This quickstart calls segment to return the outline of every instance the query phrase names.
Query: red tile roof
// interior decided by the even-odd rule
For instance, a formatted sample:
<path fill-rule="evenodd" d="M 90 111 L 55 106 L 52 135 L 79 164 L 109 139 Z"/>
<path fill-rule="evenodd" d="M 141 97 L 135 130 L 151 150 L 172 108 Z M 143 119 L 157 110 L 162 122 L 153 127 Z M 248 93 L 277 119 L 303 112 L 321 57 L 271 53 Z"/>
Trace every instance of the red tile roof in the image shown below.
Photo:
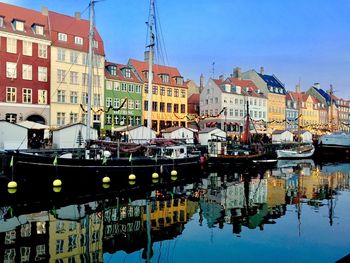
<path fill-rule="evenodd" d="M 65 15 L 50 11 L 49 14 L 52 41 L 53 41 L 52 45 L 65 48 L 73 49 L 81 51 L 88 52 L 89 23 L 89 21 L 84 19 L 78 19 L 74 17 Z M 94 36 L 94 40 L 98 41 L 98 47 L 95 51 L 95 53 L 100 55 L 104 55 L 104 47 L 102 39 L 95 27 Z M 59 41 L 58 38 L 58 33 L 63 33 L 67 34 L 67 42 Z M 74 36 L 83 37 L 83 45 L 78 45 L 74 43 Z"/>
<path fill-rule="evenodd" d="M 233 86 L 239 86 L 243 89 L 241 89 L 241 93 L 242 95 L 255 97 L 266 98 L 266 96 L 262 93 L 257 91 L 259 91 L 259 90 L 252 80 L 246 80 L 235 78 L 228 78 L 222 83 L 225 84 L 229 84 Z M 245 89 L 248 88 L 248 90 Z"/>
<path fill-rule="evenodd" d="M 129 78 L 127 78 L 123 75 L 122 70 L 124 68 L 131 68 L 126 65 L 110 62 L 106 61 L 105 64 L 105 77 L 108 79 L 112 79 L 122 81 L 127 81 L 131 82 L 142 83 L 137 77 L 133 71 L 131 69 L 131 77 Z M 117 70 L 116 73 L 118 74 L 115 76 L 110 74 L 108 70 L 107 69 L 108 66 L 110 66 L 112 65 L 116 66 Z"/>
<path fill-rule="evenodd" d="M 219 79 L 212 79 L 216 85 L 220 86 L 224 81 L 225 80 Z"/>
<path fill-rule="evenodd" d="M 50 38 L 49 34 L 48 17 L 44 15 L 40 12 L 15 6 L 13 5 L 7 4 L 0 2 L 0 16 L 4 16 L 4 26 L 0 27 L 0 31 L 4 31 L 32 37 L 44 39 L 48 39 Z M 24 22 L 24 31 L 18 31 L 13 28 L 11 24 L 14 19 Z M 44 36 L 33 33 L 35 32 L 32 29 L 33 24 L 36 24 L 44 26 Z"/>
<path fill-rule="evenodd" d="M 153 67 L 153 83 L 155 84 L 162 85 L 177 86 L 185 88 L 187 88 L 185 84 L 181 85 L 176 84 L 175 76 L 176 77 L 181 77 L 181 75 L 177 68 L 162 65 L 154 64 Z M 144 72 L 148 72 L 148 62 L 135 60 L 136 59 L 130 59 L 128 63 L 128 64 L 133 66 L 137 72 L 140 78 L 147 84 L 148 80 L 145 76 Z M 164 83 L 160 77 L 159 74 L 168 74 L 169 76 L 169 83 Z"/>
<path fill-rule="evenodd" d="M 188 103 L 190 104 L 191 103 L 193 104 L 198 103 L 199 105 L 200 98 L 200 94 L 196 93 L 192 94 L 188 99 Z"/>

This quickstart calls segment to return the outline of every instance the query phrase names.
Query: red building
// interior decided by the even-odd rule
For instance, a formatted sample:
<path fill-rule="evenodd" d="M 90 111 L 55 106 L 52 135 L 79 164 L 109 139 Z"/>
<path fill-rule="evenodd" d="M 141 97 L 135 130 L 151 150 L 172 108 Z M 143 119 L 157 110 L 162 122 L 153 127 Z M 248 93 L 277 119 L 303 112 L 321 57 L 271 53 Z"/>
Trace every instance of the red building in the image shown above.
<path fill-rule="evenodd" d="M 0 119 L 6 119 L 12 122 L 18 122 L 24 120 L 30 120 L 45 124 L 50 123 L 49 117 L 50 93 L 50 38 L 48 22 L 48 12 L 46 8 L 41 12 L 31 10 L 3 3 L 0 2 Z"/>

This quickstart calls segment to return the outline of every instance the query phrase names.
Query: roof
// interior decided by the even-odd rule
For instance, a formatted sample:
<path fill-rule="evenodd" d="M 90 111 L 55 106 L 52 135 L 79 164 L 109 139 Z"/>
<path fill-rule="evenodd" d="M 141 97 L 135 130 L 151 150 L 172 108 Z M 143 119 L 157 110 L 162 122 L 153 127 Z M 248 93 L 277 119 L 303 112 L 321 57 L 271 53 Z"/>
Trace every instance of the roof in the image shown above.
<path fill-rule="evenodd" d="M 259 90 L 252 80 L 245 80 L 237 78 L 227 78 L 222 84 L 228 84 L 232 85 L 230 92 L 231 93 L 237 93 L 233 86 L 238 86 L 242 88 L 240 94 L 245 95 L 243 96 L 261 97 L 266 98 L 266 96 L 261 92 Z M 224 92 L 227 92 L 224 87 L 223 85 L 220 85 L 220 89 Z"/>
<path fill-rule="evenodd" d="M 212 79 L 216 85 L 220 86 L 224 81 L 223 79 Z"/>
<path fill-rule="evenodd" d="M 34 122 L 26 120 L 26 121 L 16 123 L 19 125 L 26 128 L 31 129 L 38 129 L 36 130 L 43 129 L 47 129 L 51 128 L 49 126 Z"/>
<path fill-rule="evenodd" d="M 131 70 L 131 77 L 129 78 L 125 77 L 125 76 L 122 71 L 123 68 L 131 68 L 127 65 L 106 61 L 105 64 L 105 77 L 108 79 L 112 79 L 121 81 L 132 82 L 142 83 L 138 78 L 135 73 Z M 116 71 L 117 75 L 111 75 L 107 68 L 109 67 L 107 66 L 116 66 Z"/>
<path fill-rule="evenodd" d="M 275 135 L 286 133 L 284 132 L 292 133 L 290 131 L 286 130 L 276 130 L 271 133 Z"/>
<path fill-rule="evenodd" d="M 182 88 L 187 88 L 187 87 L 184 82 L 180 85 L 176 83 L 175 77 L 182 77 L 179 72 L 177 68 L 162 65 L 154 64 L 152 69 L 153 71 L 153 84 L 184 87 Z M 149 81 L 148 80 L 145 75 L 144 72 L 148 72 L 148 62 L 144 61 L 139 61 L 134 59 L 130 59 L 128 64 L 133 66 L 137 72 L 138 76 L 142 79 L 143 82 L 147 83 Z M 161 74 L 165 74 L 169 75 L 169 81 L 168 83 L 164 83 L 160 77 Z"/>
<path fill-rule="evenodd" d="M 48 22 L 48 17 L 40 12 L 4 3 L 0 2 L 0 16 L 4 16 L 4 23 L 3 27 L 0 27 L 0 31 L 4 31 L 26 36 L 44 39 L 50 39 L 49 29 Z M 24 31 L 17 31 L 11 24 L 14 19 L 24 22 Z M 34 33 L 32 29 L 33 24 L 44 26 L 44 35 L 39 35 Z"/>
<path fill-rule="evenodd" d="M 53 44 L 51 45 L 66 48 L 73 49 L 85 52 L 88 52 L 89 25 L 89 21 L 84 19 L 78 19 L 74 17 L 49 11 L 49 15 L 51 31 L 51 35 Z M 96 54 L 104 56 L 104 48 L 102 39 L 99 34 L 95 27 L 94 34 L 94 40 L 98 41 L 98 48 L 94 50 Z M 58 33 L 63 33 L 67 34 L 67 42 L 59 41 L 58 38 Z M 78 45 L 74 43 L 74 36 L 83 37 L 83 45 Z"/>
<path fill-rule="evenodd" d="M 196 93 L 192 94 L 188 99 L 188 104 L 199 104 L 200 100 L 200 94 Z"/>
<path fill-rule="evenodd" d="M 164 133 L 171 133 L 177 130 L 184 129 L 188 130 L 192 132 L 193 131 L 185 127 L 179 126 L 173 126 L 175 127 L 170 127 L 162 130 L 161 132 Z"/>
<path fill-rule="evenodd" d="M 284 85 L 280 82 L 276 76 L 272 75 L 268 75 L 257 73 L 266 83 L 268 87 L 278 88 L 279 89 L 283 89 L 283 94 L 286 94 L 286 91 Z M 281 94 L 280 92 L 275 92 L 275 90 L 274 90 L 271 92 Z"/>
<path fill-rule="evenodd" d="M 223 132 L 225 132 L 220 129 L 216 127 L 209 127 L 211 128 L 206 127 L 206 128 L 200 130 L 199 132 L 200 134 L 204 133 L 208 133 L 213 131 L 214 130 L 218 130 Z"/>

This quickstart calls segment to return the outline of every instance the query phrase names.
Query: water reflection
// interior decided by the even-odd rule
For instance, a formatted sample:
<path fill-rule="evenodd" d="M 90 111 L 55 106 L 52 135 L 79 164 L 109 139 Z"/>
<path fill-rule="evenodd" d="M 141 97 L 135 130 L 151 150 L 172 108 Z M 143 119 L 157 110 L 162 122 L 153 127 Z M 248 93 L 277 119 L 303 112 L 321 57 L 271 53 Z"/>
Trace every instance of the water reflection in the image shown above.
<path fill-rule="evenodd" d="M 223 170 L 205 174 L 190 182 L 175 182 L 169 185 L 158 184 L 151 187 L 138 190 L 125 189 L 98 195 L 87 200 L 79 197 L 70 201 L 45 203 L 43 207 L 28 204 L 8 203 L 0 208 L 0 262 L 103 262 L 104 258 L 123 254 L 124 260 L 129 258 L 125 255 L 135 256 L 138 260 L 149 262 L 157 255 L 157 261 L 162 261 L 161 246 L 154 246 L 165 241 L 176 240 L 183 242 L 182 235 L 188 236 L 188 231 L 194 231 L 194 223 L 202 228 L 223 230 L 228 229 L 234 237 L 242 237 L 246 234 L 243 229 L 255 229 L 263 231 L 267 225 L 277 224 L 282 218 L 294 215 L 288 210 L 295 211 L 299 226 L 299 237 L 304 208 L 309 208 L 316 212 L 327 206 L 327 225 L 333 226 L 336 203 L 342 191 L 349 191 L 349 181 L 350 163 L 325 164 L 315 164 L 311 159 L 302 161 L 279 161 L 275 167 L 264 169 Z M 195 250 L 199 249 L 195 243 L 187 249 Z M 220 255 L 219 259 L 229 256 L 231 252 L 227 250 L 227 255 Z M 313 220 L 309 213 L 305 213 L 309 220 Z M 350 218 L 347 211 L 345 217 Z"/>

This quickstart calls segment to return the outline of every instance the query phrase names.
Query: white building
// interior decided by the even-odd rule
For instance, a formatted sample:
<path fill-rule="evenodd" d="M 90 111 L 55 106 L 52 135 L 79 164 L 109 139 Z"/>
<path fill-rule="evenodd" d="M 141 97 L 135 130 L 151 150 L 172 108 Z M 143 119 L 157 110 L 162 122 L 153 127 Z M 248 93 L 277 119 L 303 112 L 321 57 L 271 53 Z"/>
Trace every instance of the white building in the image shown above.
<path fill-rule="evenodd" d="M 198 134 L 199 136 L 199 143 L 204 146 L 206 146 L 208 145 L 208 141 L 211 140 L 217 139 L 220 140 L 226 140 L 226 132 L 218 128 L 214 128 L 206 128 L 202 130 L 200 130 Z"/>
<path fill-rule="evenodd" d="M 4 120 L 0 120 L 0 150 L 12 150 L 27 149 L 28 147 L 28 129 L 19 125 L 8 122 Z"/>
<path fill-rule="evenodd" d="M 156 135 L 155 131 L 147 127 L 143 126 L 129 126 L 122 129 L 120 131 L 122 140 L 133 143 L 140 143 L 138 144 L 148 143 L 151 139 L 155 139 Z"/>
<path fill-rule="evenodd" d="M 163 137 L 167 139 L 184 140 L 185 140 L 185 142 L 189 144 L 193 144 L 194 142 L 194 132 L 191 130 L 185 127 L 181 127 L 178 126 L 174 127 L 170 127 L 165 129 L 161 131 Z"/>

